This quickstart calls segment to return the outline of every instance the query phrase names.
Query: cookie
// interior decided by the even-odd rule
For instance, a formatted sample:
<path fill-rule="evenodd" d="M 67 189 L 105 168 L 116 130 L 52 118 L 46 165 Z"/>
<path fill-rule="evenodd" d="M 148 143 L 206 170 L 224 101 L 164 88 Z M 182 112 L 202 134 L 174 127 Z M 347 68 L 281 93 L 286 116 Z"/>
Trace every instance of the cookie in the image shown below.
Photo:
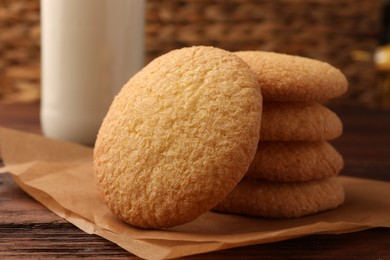
<path fill-rule="evenodd" d="M 343 127 L 340 118 L 332 111 L 323 105 L 315 102 L 264 102 L 261 130 L 261 139 L 264 141 L 316 141 L 331 140 L 341 135 Z"/>
<path fill-rule="evenodd" d="M 325 141 L 311 142 L 305 141 L 273 142 L 261 141 L 257 152 L 254 159 L 251 164 L 249 169 L 245 176 L 253 178 L 260 178 L 274 181 L 291 182 L 316 180 L 338 175 L 343 167 L 344 163 L 343 158 L 337 150 L 332 145 Z"/>
<path fill-rule="evenodd" d="M 337 97 L 345 93 L 348 87 L 348 82 L 344 75 L 337 69 L 327 63 L 316 60 L 303 57 L 271 52 L 255 51 L 242 51 L 234 53 L 237 55 L 245 61 L 246 61 L 256 74 L 261 87 L 264 100 L 275 101 L 322 101 Z"/>
<path fill-rule="evenodd" d="M 342 185 L 336 177 L 331 177 L 315 181 L 301 182 L 275 182 L 263 180 L 244 178 L 237 186 L 224 200 L 214 207 L 215 211 L 271 218 L 291 218 L 300 217 L 336 208 L 344 202 L 344 190 Z"/>
<path fill-rule="evenodd" d="M 126 222 L 135 226 L 147 228 L 159 228 L 175 226 L 191 221 L 208 211 L 228 194 L 243 177 L 255 155 L 260 133 L 262 98 L 259 86 L 254 74 L 247 64 L 234 54 L 217 48 L 199 46 L 172 51 L 154 60 L 132 78 L 122 89 L 113 102 L 100 128 L 94 150 L 94 166 L 97 184 L 104 201 L 117 216 Z"/>

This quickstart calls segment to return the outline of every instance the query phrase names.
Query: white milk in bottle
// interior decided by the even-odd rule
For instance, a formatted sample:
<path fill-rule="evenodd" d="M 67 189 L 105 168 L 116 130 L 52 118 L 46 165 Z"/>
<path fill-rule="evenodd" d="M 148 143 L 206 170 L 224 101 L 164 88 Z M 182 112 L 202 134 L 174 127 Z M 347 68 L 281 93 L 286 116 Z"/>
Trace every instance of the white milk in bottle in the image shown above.
<path fill-rule="evenodd" d="M 144 0 L 41 0 L 42 42 L 42 80 L 41 123 L 44 134 L 49 137 L 92 145 L 96 138 L 96 134 L 114 96 L 128 79 L 144 65 Z"/>

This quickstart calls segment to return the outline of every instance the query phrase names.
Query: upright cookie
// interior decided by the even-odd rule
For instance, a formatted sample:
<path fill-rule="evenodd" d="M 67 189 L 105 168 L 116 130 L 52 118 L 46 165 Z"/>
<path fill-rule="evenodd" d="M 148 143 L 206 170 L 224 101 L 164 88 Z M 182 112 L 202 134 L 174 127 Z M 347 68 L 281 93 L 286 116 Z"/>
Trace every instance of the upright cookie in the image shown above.
<path fill-rule="evenodd" d="M 244 178 L 237 186 L 224 200 L 214 207 L 215 211 L 271 218 L 291 218 L 304 216 L 335 208 L 342 204 L 345 196 L 343 187 L 336 177 L 332 177 L 316 181 L 300 182 L 275 182 L 263 180 Z"/>
<path fill-rule="evenodd" d="M 346 92 L 348 87 L 348 83 L 344 75 L 337 69 L 327 63 L 316 60 L 303 57 L 271 52 L 257 51 L 242 51 L 234 53 L 247 62 L 252 69 L 256 74 L 261 87 L 264 100 L 275 101 L 322 101 L 337 97 Z"/>
<path fill-rule="evenodd" d="M 261 128 L 261 141 L 318 141 L 334 139 L 342 134 L 342 122 L 336 114 L 326 107 L 318 103 L 312 102 L 264 102 L 262 123 Z"/>
<path fill-rule="evenodd" d="M 254 74 L 247 64 L 232 53 L 212 47 L 192 47 L 172 51 L 154 60 L 132 78 L 123 88 L 115 99 L 99 131 L 94 151 L 94 162 L 97 184 L 104 200 L 112 211 L 123 220 L 135 226 L 150 228 L 170 227 L 191 221 L 209 210 L 229 193 L 243 177 L 254 157 L 259 139 L 262 106 L 260 89 Z"/>
<path fill-rule="evenodd" d="M 302 141 L 280 142 L 273 142 L 261 141 L 257 152 L 245 177 L 266 179 L 273 181 L 291 182 L 317 180 L 338 175 L 343 167 L 343 158 L 339 153 L 332 145 L 325 141 L 313 142 Z"/>

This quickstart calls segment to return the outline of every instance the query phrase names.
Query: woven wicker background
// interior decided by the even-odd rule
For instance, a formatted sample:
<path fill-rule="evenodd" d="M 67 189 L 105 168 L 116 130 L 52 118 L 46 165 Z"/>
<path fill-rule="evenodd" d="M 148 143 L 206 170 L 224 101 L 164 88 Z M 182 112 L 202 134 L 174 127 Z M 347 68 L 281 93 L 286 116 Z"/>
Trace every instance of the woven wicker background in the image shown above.
<path fill-rule="evenodd" d="M 267 50 L 300 55 L 326 61 L 339 68 L 346 74 L 350 83 L 349 94 L 332 102 L 336 105 L 378 107 L 382 99 L 387 98 L 379 95 L 376 72 L 371 56 L 377 46 L 380 29 L 380 18 L 381 0 L 354 1 L 356 0 L 230 0 L 226 1 L 208 0 L 148 0 L 146 6 L 146 26 L 145 30 L 146 60 L 148 62 L 159 55 L 176 48 L 195 45 L 211 45 L 229 50 Z M 39 0 L 0 0 L 0 99 L 11 101 L 30 101 L 39 97 L 40 63 L 40 33 Z"/>

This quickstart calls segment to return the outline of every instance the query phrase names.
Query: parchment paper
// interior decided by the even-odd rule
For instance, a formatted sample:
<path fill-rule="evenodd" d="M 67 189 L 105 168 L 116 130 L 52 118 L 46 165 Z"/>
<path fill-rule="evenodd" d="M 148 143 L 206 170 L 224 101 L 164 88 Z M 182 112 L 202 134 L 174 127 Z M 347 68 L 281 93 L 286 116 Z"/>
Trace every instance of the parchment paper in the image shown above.
<path fill-rule="evenodd" d="M 145 230 L 133 227 L 118 220 L 109 210 L 102 201 L 95 185 L 92 164 L 92 148 L 86 147 L 80 145 L 46 138 L 41 136 L 8 129 L 0 128 L 0 151 L 6 167 L 0 168 L 0 172 L 10 172 L 18 185 L 34 198 L 56 214 L 66 219 L 82 230 L 90 234 L 97 234 L 115 243 L 132 253 L 142 258 L 153 259 L 173 258 L 229 248 L 284 240 L 307 235 L 322 233 L 340 233 L 356 231 L 374 227 L 390 227 L 390 183 L 349 177 L 340 177 L 346 191 L 346 202 L 338 209 L 297 219 L 277 220 L 248 217 L 210 212 L 203 215 L 193 222 L 172 228 L 160 230 Z"/>

